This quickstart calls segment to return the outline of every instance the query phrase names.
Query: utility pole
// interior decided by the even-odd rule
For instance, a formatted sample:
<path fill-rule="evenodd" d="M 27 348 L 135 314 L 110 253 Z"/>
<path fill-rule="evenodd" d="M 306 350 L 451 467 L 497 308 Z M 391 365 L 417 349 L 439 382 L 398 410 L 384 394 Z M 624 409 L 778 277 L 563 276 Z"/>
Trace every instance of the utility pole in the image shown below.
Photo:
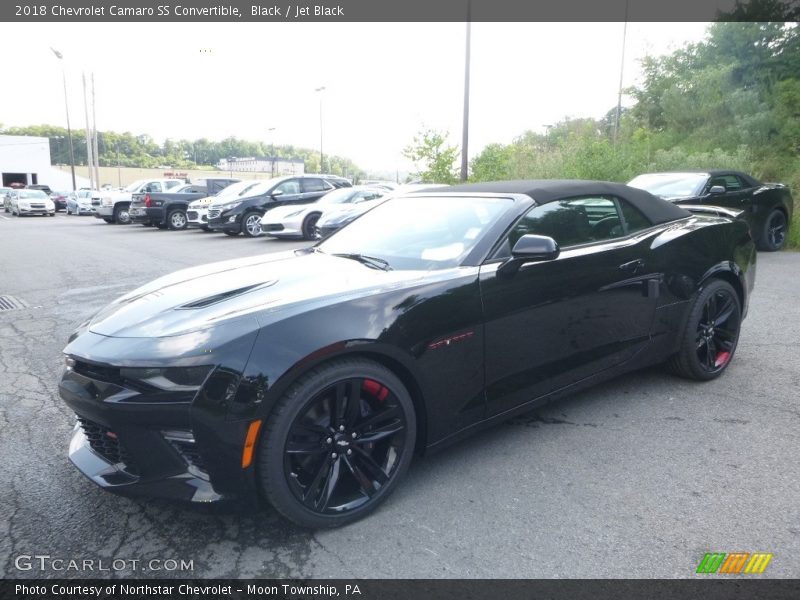
<path fill-rule="evenodd" d="M 322 101 L 322 92 L 326 89 L 325 86 L 320 86 L 322 87 L 315 88 L 315 92 L 320 92 L 319 101 L 319 111 L 320 133 L 320 173 L 325 173 L 324 166 L 323 141 L 323 124 Z"/>
<path fill-rule="evenodd" d="M 98 136 L 96 121 L 96 107 L 95 94 L 94 73 L 91 74 L 92 98 L 92 110 L 93 132 L 93 148 L 94 158 L 95 180 L 99 190 L 100 186 L 99 163 Z"/>
<path fill-rule="evenodd" d="M 622 48 L 622 52 L 620 68 L 620 74 L 618 92 L 618 101 L 616 109 L 616 114 L 613 135 L 613 143 L 616 144 L 619 130 L 621 115 L 621 101 L 623 81 L 625 51 L 627 27 L 628 15 L 628 0 L 626 0 L 625 9 L 625 18 L 623 31 Z"/>
<path fill-rule="evenodd" d="M 468 177 L 468 144 L 469 112 L 470 71 L 471 35 L 471 0 L 468 0 L 467 5 L 466 37 L 465 60 L 464 91 L 462 137 L 461 160 L 461 166 L 460 177 L 461 181 L 467 181 Z"/>
<path fill-rule="evenodd" d="M 76 182 L 73 143 L 70 123 L 68 101 L 66 79 L 63 57 L 62 53 L 51 47 L 51 50 L 61 63 L 64 92 L 67 127 L 69 150 L 72 183 L 73 191 L 77 190 Z"/>
<path fill-rule="evenodd" d="M 99 189 L 99 186 L 95 186 L 93 174 L 93 162 L 92 143 L 90 129 L 90 124 L 88 106 L 85 71 L 82 75 L 83 90 L 84 96 L 84 108 L 86 125 L 85 130 L 88 174 L 90 182 L 90 190 Z"/>

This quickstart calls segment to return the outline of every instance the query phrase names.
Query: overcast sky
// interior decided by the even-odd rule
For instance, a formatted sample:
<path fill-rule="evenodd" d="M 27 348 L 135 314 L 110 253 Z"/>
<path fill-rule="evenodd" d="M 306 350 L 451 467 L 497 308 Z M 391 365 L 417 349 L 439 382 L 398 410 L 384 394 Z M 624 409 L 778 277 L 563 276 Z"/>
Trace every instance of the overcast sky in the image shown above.
<path fill-rule="evenodd" d="M 43 124 L 65 125 L 61 65 L 49 49 L 51 45 L 63 53 L 68 85 L 70 117 L 74 128 L 85 126 L 81 72 L 95 72 L 98 129 L 150 134 L 155 140 L 204 137 L 217 141 L 227 136 L 314 148 L 320 148 L 319 95 L 314 89 L 323 85 L 323 151 L 352 158 L 361 167 L 374 170 L 409 169 L 401 151 L 423 126 L 449 131 L 452 143 L 460 144 L 463 96 L 465 24 L 461 23 L 318 23 L 104 24 L 0 23 L 0 59 L 3 81 L 0 103 L 0 121 L 4 126 Z M 473 23 L 469 155 L 473 157 L 489 142 L 507 143 L 527 129 L 539 131 L 565 117 L 599 117 L 616 105 L 624 23 Z M 640 77 L 639 61 L 643 56 L 663 54 L 703 38 L 707 23 L 629 23 L 627 31 L 623 85 L 630 86 Z"/>

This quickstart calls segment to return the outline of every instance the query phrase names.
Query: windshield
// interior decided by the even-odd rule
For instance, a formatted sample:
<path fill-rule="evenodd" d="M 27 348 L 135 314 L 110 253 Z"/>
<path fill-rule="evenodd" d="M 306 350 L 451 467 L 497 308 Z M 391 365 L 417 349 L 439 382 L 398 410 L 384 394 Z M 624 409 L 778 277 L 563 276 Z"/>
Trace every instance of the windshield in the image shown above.
<path fill-rule="evenodd" d="M 234 183 L 226 187 L 215 195 L 213 197 L 214 201 L 222 199 L 230 199 L 242 195 L 246 193 L 255 186 L 259 184 L 259 180 L 247 180 Z"/>
<path fill-rule="evenodd" d="M 130 192 L 135 192 L 148 180 L 136 180 L 123 189 L 125 190 L 123 191 Z"/>
<path fill-rule="evenodd" d="M 44 191 L 38 190 L 21 190 L 19 193 L 19 199 L 36 199 L 43 200 L 48 198 L 48 195 Z"/>
<path fill-rule="evenodd" d="M 639 188 L 661 197 L 668 198 L 679 198 L 696 196 L 701 193 L 708 178 L 708 174 L 700 173 L 658 173 L 654 174 L 646 174 L 638 176 L 629 182 L 628 186 Z"/>
<path fill-rule="evenodd" d="M 328 254 L 364 255 L 381 259 L 387 262 L 392 269 L 420 269 L 427 270 L 448 268 L 458 266 L 511 204 L 511 200 L 505 198 L 453 197 L 406 197 L 383 203 L 354 221 L 317 247 L 321 251 Z"/>
<path fill-rule="evenodd" d="M 351 202 L 353 198 L 360 190 L 352 188 L 339 188 L 327 193 L 318 200 L 318 204 L 342 204 Z"/>

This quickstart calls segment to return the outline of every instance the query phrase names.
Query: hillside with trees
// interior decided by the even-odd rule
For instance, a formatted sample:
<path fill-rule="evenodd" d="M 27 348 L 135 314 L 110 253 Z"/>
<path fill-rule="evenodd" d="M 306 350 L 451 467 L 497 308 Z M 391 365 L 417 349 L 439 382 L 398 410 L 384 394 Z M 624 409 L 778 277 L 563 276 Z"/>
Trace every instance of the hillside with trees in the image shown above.
<path fill-rule="evenodd" d="M 230 137 L 217 142 L 202 138 L 194 140 L 177 140 L 167 139 L 160 145 L 149 134 L 135 135 L 129 132 L 98 131 L 99 162 L 101 166 L 115 166 L 145 168 L 155 168 L 164 164 L 177 169 L 188 169 L 214 167 L 221 159 L 232 157 L 273 156 L 303 159 L 307 172 L 321 172 L 319 151 L 287 145 L 274 146 L 266 143 L 248 141 Z M 66 128 L 46 124 L 22 127 L 0 127 L 0 134 L 47 137 L 50 141 L 51 163 L 56 164 L 69 164 L 69 152 Z M 363 171 L 349 159 L 325 154 L 325 172 L 357 179 L 363 176 Z M 75 159 L 77 164 L 86 164 L 86 146 L 85 129 L 72 130 Z"/>

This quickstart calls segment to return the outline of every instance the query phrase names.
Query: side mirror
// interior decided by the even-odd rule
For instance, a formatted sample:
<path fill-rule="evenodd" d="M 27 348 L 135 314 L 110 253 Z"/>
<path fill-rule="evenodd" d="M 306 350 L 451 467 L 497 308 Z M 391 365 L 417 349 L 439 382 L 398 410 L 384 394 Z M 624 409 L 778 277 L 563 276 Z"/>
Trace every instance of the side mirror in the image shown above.
<path fill-rule="evenodd" d="M 277 198 L 283 195 L 285 193 L 281 190 L 276 190 L 271 193 L 271 197 L 273 198 Z"/>
<path fill-rule="evenodd" d="M 530 262 L 540 262 L 554 260 L 560 255 L 560 249 L 556 241 L 551 237 L 532 234 L 525 234 L 515 244 L 512 250 L 512 256 L 499 267 L 498 272 L 500 274 L 508 276 L 515 274 L 523 264 Z"/>
<path fill-rule="evenodd" d="M 715 185 L 710 188 L 709 193 L 712 194 L 721 194 L 726 192 L 726 188 L 723 186 L 719 185 Z"/>

